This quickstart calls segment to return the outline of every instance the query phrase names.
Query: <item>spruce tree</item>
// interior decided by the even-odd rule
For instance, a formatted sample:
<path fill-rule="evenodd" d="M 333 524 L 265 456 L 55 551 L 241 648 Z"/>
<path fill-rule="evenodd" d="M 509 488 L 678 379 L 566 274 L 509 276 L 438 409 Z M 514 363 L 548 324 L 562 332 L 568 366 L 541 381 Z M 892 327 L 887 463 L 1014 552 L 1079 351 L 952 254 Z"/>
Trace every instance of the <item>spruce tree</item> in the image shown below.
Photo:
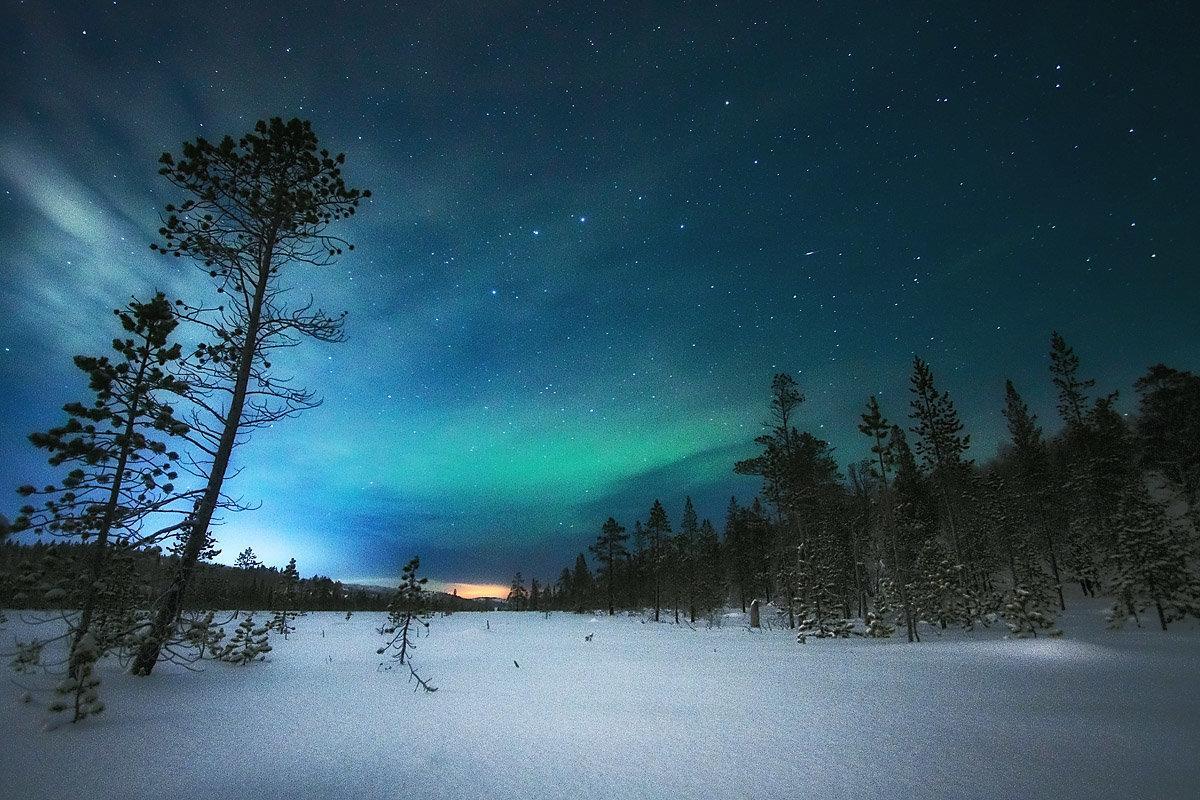
<path fill-rule="evenodd" d="M 1053 618 L 1039 607 L 1034 594 L 1023 586 L 1015 586 L 1001 613 L 1001 615 L 1013 638 L 1036 638 L 1040 630 L 1045 636 L 1056 637 L 1062 635 L 1062 631 L 1055 627 Z"/>
<path fill-rule="evenodd" d="M 564 567 L 561 572 L 558 581 L 558 589 L 557 593 L 558 603 L 558 608 L 565 610 L 573 606 L 574 590 L 572 574 L 569 568 Z"/>
<path fill-rule="evenodd" d="M 930 537 L 923 546 L 915 562 L 910 592 L 918 615 L 925 622 L 944 630 L 952 623 L 970 629 L 979 617 L 979 604 L 976 596 L 967 584 L 963 566 L 955 560 L 938 537 Z"/>
<path fill-rule="evenodd" d="M 676 623 L 678 625 L 681 603 L 686 603 L 690 622 L 696 622 L 696 578 L 700 531 L 699 520 L 690 496 L 685 498 L 685 505 L 678 532 L 673 539 L 672 558 L 672 584 Z"/>
<path fill-rule="evenodd" d="M 1110 622 L 1117 627 L 1130 617 L 1137 620 L 1142 609 L 1153 605 L 1162 631 L 1167 631 L 1168 624 L 1188 614 L 1200 615 L 1200 584 L 1192 567 L 1194 556 L 1188 546 L 1187 535 L 1178 521 L 1170 517 L 1163 503 L 1150 496 L 1143 482 L 1138 480 L 1128 486 L 1122 496 L 1116 519 L 1116 543 L 1110 555 L 1115 603 L 1110 614 Z"/>
<path fill-rule="evenodd" d="M 849 563 L 847 573 L 852 579 L 847 592 L 855 607 L 853 614 L 865 619 L 868 609 L 868 596 L 871 591 L 871 580 L 868 567 L 871 552 L 875 549 L 876 518 L 875 508 L 881 488 L 876 483 L 875 469 L 871 460 L 865 459 L 847 466 L 847 479 L 850 492 L 845 501 L 847 513 L 841 525 L 847 533 L 848 545 L 845 549 Z M 852 616 L 849 599 L 847 605 L 847 616 Z"/>
<path fill-rule="evenodd" d="M 1066 562 L 1085 594 L 1094 595 L 1100 586 L 1100 564 L 1104 559 L 1105 543 L 1097 541 L 1097 534 L 1111 527 L 1111 518 L 1115 511 L 1116 495 L 1112 492 L 1098 491 L 1101 482 L 1097 480 L 1102 459 L 1097 456 L 1098 436 L 1092 422 L 1102 422 L 1106 412 L 1092 408 L 1088 393 L 1094 386 L 1094 380 L 1079 377 L 1080 359 L 1057 331 L 1050 335 L 1050 372 L 1057 396 L 1057 409 L 1064 425 L 1061 437 L 1062 473 L 1064 477 L 1061 488 L 1067 508 L 1067 535 Z"/>
<path fill-rule="evenodd" d="M 901 606 L 905 619 L 906 634 L 909 642 L 917 641 L 916 620 L 913 607 L 908 597 L 908 561 L 902 557 L 897 511 L 897 491 L 893 491 L 892 474 L 901 459 L 904 467 L 916 473 L 915 460 L 904 439 L 903 430 L 891 424 L 883 414 L 876 398 L 873 394 L 868 400 L 867 408 L 860 418 L 859 431 L 870 438 L 872 443 L 870 450 L 874 457 L 873 470 L 881 484 L 880 513 L 880 525 L 887 540 L 887 560 L 892 578 L 891 585 L 898 588 Z M 914 474 L 905 478 L 913 481 L 919 477 Z"/>
<path fill-rule="evenodd" d="M 1137 429 L 1141 444 L 1141 461 L 1144 467 L 1160 474 L 1183 496 L 1193 514 L 1195 526 L 1200 529 L 1200 472 L 1200 377 L 1190 372 L 1173 369 L 1162 364 L 1155 364 L 1136 382 L 1135 387 L 1140 396 Z"/>
<path fill-rule="evenodd" d="M 1082 427 L 1088 407 L 1087 391 L 1094 386 L 1094 380 L 1080 378 L 1078 373 L 1080 361 L 1078 357 L 1057 331 L 1052 331 L 1050 344 L 1051 376 L 1058 395 L 1057 410 L 1068 428 Z"/>
<path fill-rule="evenodd" d="M 672 528 L 664 506 L 657 498 L 652 505 L 644 530 L 647 538 L 646 560 L 651 582 L 651 593 L 654 611 L 654 621 L 659 622 L 662 602 L 662 574 L 671 540 Z"/>
<path fill-rule="evenodd" d="M 865 621 L 867 629 L 867 635 L 873 638 L 889 638 L 895 631 L 895 626 L 891 621 L 894 610 L 892 606 L 892 601 L 895 591 L 893 580 L 884 578 L 879 581 L 877 590 L 873 600 L 873 607 L 867 613 Z"/>
<path fill-rule="evenodd" d="M 1036 415 L 1031 412 L 1010 379 L 1005 382 L 1005 406 L 1003 411 L 1010 437 L 1011 455 L 1015 476 L 1013 491 L 1022 516 L 1021 524 L 1038 532 L 1051 570 L 1060 609 L 1066 609 L 1059 563 L 1059 548 L 1051 518 L 1051 470 L 1048 451 Z"/>
<path fill-rule="evenodd" d="M 648 538 L 641 520 L 635 520 L 633 535 L 634 550 L 629 556 L 629 594 L 628 603 L 631 608 L 644 609 L 645 591 L 648 573 L 648 550 L 647 546 Z"/>
<path fill-rule="evenodd" d="M 259 572 L 264 566 L 251 547 L 247 547 L 236 557 L 235 566 L 245 572 L 242 580 L 243 595 L 242 606 L 249 607 L 257 601 L 256 594 Z"/>
<path fill-rule="evenodd" d="M 514 577 L 508 594 L 506 600 L 510 610 L 519 611 L 527 610 L 529 595 L 525 588 L 523 578 L 521 573 L 517 572 Z"/>
<path fill-rule="evenodd" d="M 910 429 L 917 437 L 915 449 L 937 489 L 941 501 L 939 511 L 945 527 L 953 556 L 964 561 L 968 555 L 956 518 L 965 471 L 969 462 L 965 455 L 969 447 L 970 437 L 965 433 L 950 396 L 936 388 L 932 371 L 926 362 L 919 357 L 914 357 L 910 389 L 912 395 L 910 416 L 915 425 Z"/>
<path fill-rule="evenodd" d="M 594 599 L 594 584 L 593 577 L 583 553 L 579 553 L 576 560 L 574 569 L 571 579 L 571 583 L 575 612 L 582 614 L 591 610 Z"/>
<path fill-rule="evenodd" d="M 205 486 L 189 520 L 189 532 L 170 584 L 161 595 L 151 628 L 131 668 L 135 674 L 150 675 L 184 607 L 185 597 L 206 543 L 234 450 L 254 429 L 264 428 L 318 404 L 314 394 L 271 372 L 272 354 L 309 338 L 325 342 L 341 341 L 343 316 L 330 316 L 311 301 L 290 307 L 285 276 L 301 266 L 328 266 L 351 245 L 332 232 L 332 226 L 354 215 L 367 192 L 346 185 L 342 172 L 345 157 L 321 149 L 308 121 L 273 119 L 256 123 L 254 130 L 237 140 L 227 136 L 217 144 L 201 138 L 183 144 L 180 158 L 164 152 L 159 173 L 185 196 L 180 205 L 167 205 L 154 250 L 174 259 L 189 259 L 213 280 L 216 300 L 185 305 L 178 301 L 179 314 L 203 339 L 187 363 L 186 378 L 199 398 L 189 421 Z"/>
<path fill-rule="evenodd" d="M 253 662 L 265 660 L 267 654 L 273 649 L 269 642 L 269 626 L 256 626 L 251 612 L 238 625 L 233 635 L 224 646 L 217 657 L 222 661 L 243 666 Z"/>
<path fill-rule="evenodd" d="M 283 591 L 276 594 L 276 610 L 271 620 L 268 624 L 268 628 L 275 630 L 287 640 L 290 633 L 295 631 L 295 627 L 290 622 L 296 618 L 296 593 L 299 580 L 299 575 L 295 559 L 291 558 L 281 573 L 283 580 Z"/>
<path fill-rule="evenodd" d="M 624 543 L 628 537 L 623 526 L 610 516 L 602 526 L 598 538 L 589 548 L 596 558 L 599 565 L 598 572 L 604 582 L 609 616 L 615 615 L 615 587 L 616 571 L 621 559 L 628 555 Z"/>
<path fill-rule="evenodd" d="M 749 530 L 745 522 L 745 516 L 735 497 L 731 497 L 727 510 L 724 531 L 724 551 L 728 580 L 732 587 L 736 587 L 742 612 L 746 614 L 748 602 L 754 593 L 754 585 Z"/>
<path fill-rule="evenodd" d="M 100 656 L 100 649 L 90 629 L 85 629 L 73 643 L 70 654 L 67 675 L 54 691 L 59 697 L 50 706 L 50 711 L 54 713 L 70 712 L 72 723 L 80 722 L 89 716 L 102 712 L 105 707 L 97 692 L 101 680 L 95 675 L 95 668 Z"/>
<path fill-rule="evenodd" d="M 774 532 L 776 528 L 759 498 L 755 497 L 746 511 L 745 520 L 751 564 L 752 578 L 756 586 L 755 594 L 767 601 L 774 595 L 774 586 L 771 565 L 773 545 L 777 538 Z"/>
<path fill-rule="evenodd" d="M 1089 441 L 1090 462 L 1088 473 L 1090 500 L 1108 520 L 1115 513 L 1125 488 L 1138 474 L 1133 433 L 1123 414 L 1116 409 L 1117 394 L 1113 393 L 1096 401 L 1086 417 L 1086 425 Z"/>
<path fill-rule="evenodd" d="M 725 568 L 720 538 L 715 527 L 709 519 L 704 519 L 700 524 L 699 539 L 696 554 L 697 571 L 696 576 L 696 597 L 701 611 L 711 619 L 713 612 L 723 607 L 727 598 L 727 589 L 725 581 Z"/>
<path fill-rule="evenodd" d="M 850 635 L 851 626 L 844 614 L 840 613 L 836 561 L 826 550 L 832 538 L 823 534 L 825 525 L 817 524 L 813 535 L 797 549 L 796 585 L 800 588 L 800 593 L 789 605 L 789 614 L 794 607 L 799 618 L 796 624 L 798 641 L 803 644 L 808 637 L 825 638 L 844 638 Z"/>

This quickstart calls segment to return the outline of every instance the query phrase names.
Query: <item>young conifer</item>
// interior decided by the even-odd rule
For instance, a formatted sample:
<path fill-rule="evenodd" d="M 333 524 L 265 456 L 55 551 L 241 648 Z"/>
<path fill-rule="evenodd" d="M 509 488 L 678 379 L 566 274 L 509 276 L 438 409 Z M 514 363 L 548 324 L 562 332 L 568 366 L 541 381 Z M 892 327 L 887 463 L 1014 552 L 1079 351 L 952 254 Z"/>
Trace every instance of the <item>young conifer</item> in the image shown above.
<path fill-rule="evenodd" d="M 889 638 L 895 631 L 895 625 L 891 622 L 894 611 L 892 604 L 892 599 L 895 593 L 894 583 L 889 579 L 885 578 L 880 580 L 876 593 L 873 599 L 873 608 L 867 612 L 865 621 L 867 629 L 867 635 L 873 638 Z"/>
<path fill-rule="evenodd" d="M 299 575 L 295 559 L 291 558 L 281 573 L 284 586 L 282 591 L 276 595 L 277 607 L 267 627 L 281 634 L 286 641 L 291 633 L 295 631 L 295 626 L 291 624 L 297 615 L 295 610 L 297 588 L 299 581 Z"/>
<path fill-rule="evenodd" d="M 419 676 L 411 662 L 410 654 L 415 648 L 415 638 L 420 628 L 429 629 L 429 614 L 425 585 L 428 579 L 418 576 L 419 557 L 414 556 L 403 568 L 401 582 L 389 605 L 387 622 L 379 631 L 386 639 L 384 644 L 375 651 L 380 655 L 387 654 L 394 662 L 408 667 L 410 677 L 416 681 L 418 688 L 432 693 L 437 689 Z"/>
<path fill-rule="evenodd" d="M 42 498 L 42 507 L 25 506 L 13 526 L 17 530 L 27 529 L 88 544 L 90 551 L 72 598 L 79 615 L 70 615 L 71 637 L 77 644 L 90 629 L 100 603 L 129 588 L 114 586 L 119 576 L 108 571 L 112 544 L 147 544 L 187 521 L 192 505 L 189 495 L 175 490 L 177 455 L 170 447 L 172 437 L 187 437 L 190 428 L 176 418 L 171 401 L 187 393 L 188 387 L 170 373 L 181 354 L 180 344 L 169 341 L 178 323 L 170 304 L 160 292 L 147 302 L 133 301 L 115 312 L 125 335 L 112 339 L 113 356 L 77 356 L 73 361 L 87 376 L 94 399 L 64 405 L 68 418 L 61 426 L 29 435 L 33 445 L 49 452 L 49 465 L 70 469 L 59 484 L 37 488 L 26 484 L 17 490 L 22 496 Z M 172 520 L 160 533 L 145 534 L 142 529 L 147 520 Z M 91 644 L 104 650 L 111 636 L 92 636 Z"/>
<path fill-rule="evenodd" d="M 223 628 L 214 622 L 215 612 L 210 610 L 189 621 L 184 632 L 184 641 L 195 650 L 197 660 L 208 657 L 213 658 L 219 657 L 221 653 L 220 644 L 225 635 Z"/>
<path fill-rule="evenodd" d="M 70 655 L 68 674 L 55 690 L 59 698 L 52 703 L 49 710 L 54 713 L 70 712 L 70 722 L 75 723 L 104 710 L 104 702 L 99 698 L 98 689 L 101 680 L 95 675 L 95 668 L 101 654 L 95 639 L 90 629 L 84 631 L 73 643 Z"/>
<path fill-rule="evenodd" d="M 1123 493 L 1116 520 L 1116 542 L 1110 557 L 1114 578 L 1112 587 L 1116 600 L 1110 615 L 1111 624 L 1118 627 L 1131 616 L 1136 620 L 1143 608 L 1154 607 L 1161 630 L 1166 631 L 1169 623 L 1200 610 L 1200 598 L 1196 576 L 1192 570 L 1186 532 L 1178 522 L 1170 518 L 1163 504 L 1151 496 L 1139 480 Z"/>
<path fill-rule="evenodd" d="M 1022 586 L 1015 586 L 1000 614 L 1009 630 L 1011 638 L 1036 638 L 1040 632 L 1047 636 L 1054 637 L 1061 636 L 1063 632 L 1055 626 L 1053 616 L 1040 608 L 1041 604 L 1034 593 Z"/>
<path fill-rule="evenodd" d="M 256 626 L 253 619 L 253 614 L 248 614 L 236 628 L 234 634 L 220 652 L 218 658 L 226 662 L 241 665 L 246 665 L 255 661 L 265 660 L 266 654 L 272 651 L 272 647 L 269 643 L 269 631 L 267 626 Z"/>

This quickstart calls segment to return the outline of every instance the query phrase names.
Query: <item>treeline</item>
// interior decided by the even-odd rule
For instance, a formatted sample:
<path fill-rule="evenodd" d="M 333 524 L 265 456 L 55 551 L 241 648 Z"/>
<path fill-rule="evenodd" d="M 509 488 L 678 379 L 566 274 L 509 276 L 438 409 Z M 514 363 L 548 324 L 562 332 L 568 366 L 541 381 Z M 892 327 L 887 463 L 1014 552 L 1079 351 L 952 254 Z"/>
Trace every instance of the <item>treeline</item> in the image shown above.
<path fill-rule="evenodd" d="M 249 547 L 239 555 L 237 567 L 208 562 L 198 565 L 185 610 L 273 610 L 285 607 L 300 612 L 313 611 L 386 610 L 391 590 L 345 585 L 326 576 L 300 577 L 294 559 L 282 568 L 262 565 Z M 87 546 L 79 543 L 38 541 L 26 546 L 12 542 L 0 544 L 0 608 L 41 609 L 78 609 L 84 599 L 79 575 L 87 573 L 91 552 Z M 117 547 L 109 555 L 108 576 L 100 604 L 107 609 L 116 601 L 140 609 L 152 607 L 154 599 L 166 588 L 179 564 L 179 557 L 158 547 L 138 548 Z M 441 596 L 435 594 L 429 599 L 435 610 L 442 610 Z M 110 591 L 117 591 L 121 597 L 108 597 Z"/>
<path fill-rule="evenodd" d="M 1049 436 L 1010 380 L 998 400 L 1009 434 L 996 456 L 978 465 L 968 455 L 971 440 L 950 396 L 938 387 L 930 365 L 914 358 L 905 421 L 893 422 L 874 396 L 867 398 L 856 424 L 872 454 L 841 471 L 827 442 L 799 426 L 804 395 L 790 375 L 776 374 L 771 386 L 768 431 L 755 440 L 761 453 L 733 466 L 737 473 L 762 477 L 762 492 L 747 505 L 731 499 L 720 537 L 711 521 L 698 519 L 689 497 L 675 528 L 658 499 L 631 530 L 611 517 L 603 524 L 596 541 L 550 584 L 515 580 L 508 601 L 515 608 L 646 610 L 656 619 L 697 621 L 732 601 L 744 610 L 753 599 L 772 603 L 783 622 L 803 638 L 863 634 L 883 637 L 901 629 L 910 641 L 919 640 L 923 626 L 968 628 L 1003 621 L 1016 637 L 1056 634 L 1055 616 L 1068 606 L 1064 585 L 1075 584 L 1083 595 L 1108 597 L 1112 625 L 1149 618 L 1162 629 L 1182 617 L 1200 615 L 1200 578 L 1197 571 L 1200 468 L 1200 378 L 1189 372 L 1155 364 L 1136 384 L 1139 408 L 1132 420 L 1116 410 L 1117 393 L 1098 393 L 1072 349 L 1057 332 L 1050 337 L 1049 374 L 1057 395 L 1058 431 Z"/>

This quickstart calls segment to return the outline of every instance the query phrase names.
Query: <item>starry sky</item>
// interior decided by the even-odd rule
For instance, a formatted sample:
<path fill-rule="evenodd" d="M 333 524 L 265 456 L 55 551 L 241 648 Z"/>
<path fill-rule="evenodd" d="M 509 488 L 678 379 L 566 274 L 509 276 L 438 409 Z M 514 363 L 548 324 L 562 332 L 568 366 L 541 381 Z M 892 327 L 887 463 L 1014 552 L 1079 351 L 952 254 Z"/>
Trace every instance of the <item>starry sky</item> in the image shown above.
<path fill-rule="evenodd" d="M 733 461 L 753 453 L 773 372 L 792 372 L 809 396 L 800 424 L 832 442 L 843 465 L 867 454 L 855 417 L 871 392 L 893 419 L 904 413 L 911 356 L 927 357 L 974 436 L 973 456 L 986 460 L 1002 437 L 1002 380 L 1010 376 L 1046 420 L 1054 415 L 1045 357 L 1050 329 L 1062 330 L 1102 389 L 1124 391 L 1154 361 L 1198 369 L 1200 80 L 1196 7 L 1187 3 L 918 4 L 770 3 L 214 3 L 62 2 L 4 2 L 0 39 L 0 239 L 4 251 L 0 303 L 0 485 L 43 481 L 44 461 L 24 438 L 61 420 L 60 404 L 85 395 L 70 355 L 106 350 L 113 307 L 154 290 L 196 297 L 206 284 L 191 270 L 149 255 L 162 204 L 179 200 L 156 174 L 157 155 L 197 135 L 240 134 L 263 116 L 308 117 L 325 145 L 346 152 L 349 181 L 375 193 L 346 232 L 359 248 L 332 268 L 296 273 L 296 286 L 349 313 L 346 344 L 304 346 L 286 366 L 325 398 L 323 407 L 259 435 L 239 453 L 232 491 L 262 507 L 227 519 L 217 533 L 227 561 L 248 544 L 274 565 L 295 554 L 303 571 L 352 580 L 386 580 L 414 552 L 437 581 L 504 582 L 516 570 L 552 578 L 612 514 L 629 524 L 660 496 L 677 519 L 685 494 L 718 522 L 731 493 L 749 500 L 758 482 L 731 474 Z"/>

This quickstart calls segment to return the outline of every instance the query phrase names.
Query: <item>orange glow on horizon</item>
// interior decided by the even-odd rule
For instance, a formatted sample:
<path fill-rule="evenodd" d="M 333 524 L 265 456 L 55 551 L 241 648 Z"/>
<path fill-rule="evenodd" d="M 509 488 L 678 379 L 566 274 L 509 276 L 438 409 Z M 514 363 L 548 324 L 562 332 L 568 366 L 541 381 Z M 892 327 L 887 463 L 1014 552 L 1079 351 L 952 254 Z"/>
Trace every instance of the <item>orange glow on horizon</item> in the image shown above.
<path fill-rule="evenodd" d="M 457 595 L 465 599 L 473 599 L 483 597 L 493 597 L 502 599 L 508 595 L 509 587 L 498 584 L 468 583 L 446 583 L 443 591 L 447 593 L 452 593 L 457 590 Z"/>

